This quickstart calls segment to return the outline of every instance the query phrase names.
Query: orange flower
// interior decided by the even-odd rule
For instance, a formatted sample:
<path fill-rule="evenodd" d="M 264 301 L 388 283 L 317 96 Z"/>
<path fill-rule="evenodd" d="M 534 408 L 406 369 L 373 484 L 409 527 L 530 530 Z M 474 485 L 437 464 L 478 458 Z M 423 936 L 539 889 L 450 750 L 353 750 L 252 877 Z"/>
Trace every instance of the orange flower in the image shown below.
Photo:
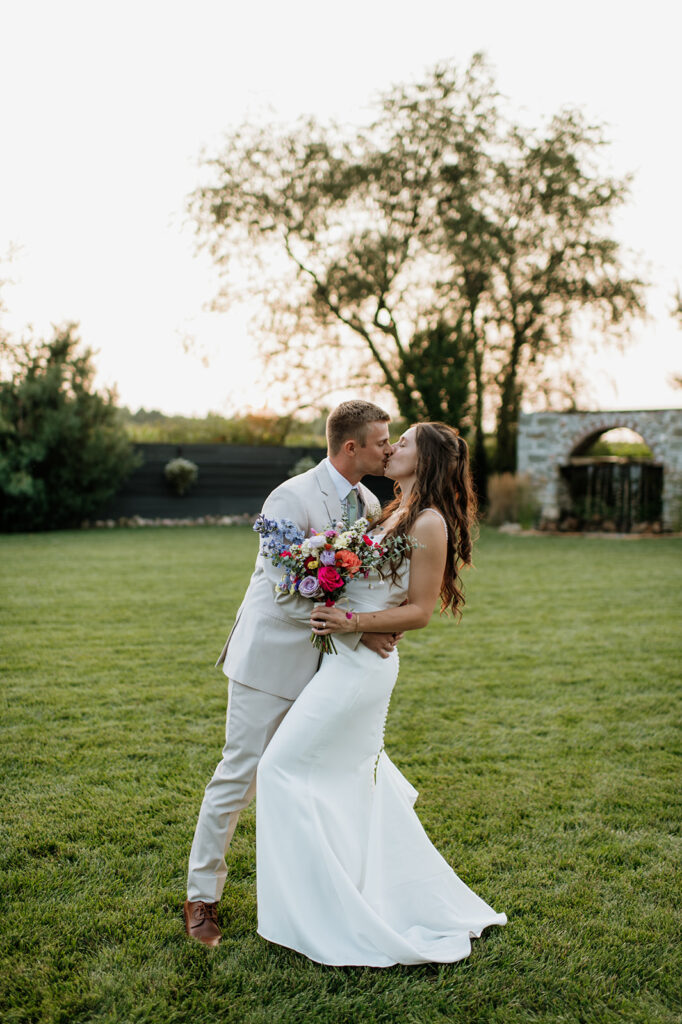
<path fill-rule="evenodd" d="M 345 549 L 343 549 L 336 552 L 336 565 L 348 569 L 351 576 L 356 574 L 359 570 L 362 564 L 360 558 L 354 553 Z"/>

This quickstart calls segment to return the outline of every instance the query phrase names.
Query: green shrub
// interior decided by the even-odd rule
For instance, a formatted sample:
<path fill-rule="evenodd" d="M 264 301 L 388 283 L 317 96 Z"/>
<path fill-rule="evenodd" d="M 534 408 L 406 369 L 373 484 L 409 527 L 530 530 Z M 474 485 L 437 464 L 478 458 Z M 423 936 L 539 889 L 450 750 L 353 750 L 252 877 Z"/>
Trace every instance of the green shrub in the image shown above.
<path fill-rule="evenodd" d="M 288 474 L 290 478 L 301 474 L 313 468 L 317 465 L 317 461 L 310 455 L 305 455 L 299 459 L 289 471 Z"/>
<path fill-rule="evenodd" d="M 2 368 L 0 375 L 0 529 L 6 531 L 72 528 L 93 515 L 139 462 L 119 422 L 113 394 L 93 391 L 94 365 L 90 349 L 79 351 L 80 341 L 73 323 L 55 331 L 52 341 L 1 342 Z"/>
<path fill-rule="evenodd" d="M 195 463 L 182 457 L 178 457 L 168 462 L 164 469 L 164 475 L 173 490 L 177 495 L 182 496 L 186 494 L 198 478 L 198 468 Z"/>

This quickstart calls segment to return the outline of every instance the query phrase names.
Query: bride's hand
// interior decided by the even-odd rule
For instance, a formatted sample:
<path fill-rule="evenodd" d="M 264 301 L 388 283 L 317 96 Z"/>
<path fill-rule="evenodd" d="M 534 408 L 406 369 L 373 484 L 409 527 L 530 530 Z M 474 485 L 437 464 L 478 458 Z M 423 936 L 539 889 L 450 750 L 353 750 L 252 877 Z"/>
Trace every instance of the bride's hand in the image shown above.
<path fill-rule="evenodd" d="M 336 606 L 328 606 L 321 604 L 315 606 L 310 618 L 311 626 L 314 634 L 321 636 L 336 633 L 345 633 L 354 632 L 354 616 L 348 617 L 346 613 Z"/>

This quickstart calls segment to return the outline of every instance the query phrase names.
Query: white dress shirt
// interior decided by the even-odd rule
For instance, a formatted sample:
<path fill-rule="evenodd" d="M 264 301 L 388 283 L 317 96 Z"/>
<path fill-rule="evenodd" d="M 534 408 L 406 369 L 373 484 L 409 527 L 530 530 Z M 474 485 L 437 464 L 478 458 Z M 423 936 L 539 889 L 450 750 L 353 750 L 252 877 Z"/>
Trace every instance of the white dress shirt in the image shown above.
<path fill-rule="evenodd" d="M 360 508 L 362 503 L 357 487 L 351 484 L 333 465 L 327 456 L 324 463 L 333 482 L 341 502 L 345 503 L 350 491 L 355 489 L 358 499 L 358 507 Z"/>

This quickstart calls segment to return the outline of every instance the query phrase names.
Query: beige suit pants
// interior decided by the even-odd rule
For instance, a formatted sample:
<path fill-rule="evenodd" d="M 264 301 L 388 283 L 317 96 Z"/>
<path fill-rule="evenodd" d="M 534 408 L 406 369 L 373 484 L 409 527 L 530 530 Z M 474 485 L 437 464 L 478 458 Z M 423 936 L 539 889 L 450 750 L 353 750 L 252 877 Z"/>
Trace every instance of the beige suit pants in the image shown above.
<path fill-rule="evenodd" d="M 256 791 L 256 774 L 259 761 L 268 744 L 293 702 L 230 680 L 226 724 L 226 740 L 222 758 L 206 788 L 196 828 L 189 861 L 187 899 L 193 901 L 216 902 L 221 897 L 227 874 L 225 857 L 241 812 L 251 801 Z"/>

